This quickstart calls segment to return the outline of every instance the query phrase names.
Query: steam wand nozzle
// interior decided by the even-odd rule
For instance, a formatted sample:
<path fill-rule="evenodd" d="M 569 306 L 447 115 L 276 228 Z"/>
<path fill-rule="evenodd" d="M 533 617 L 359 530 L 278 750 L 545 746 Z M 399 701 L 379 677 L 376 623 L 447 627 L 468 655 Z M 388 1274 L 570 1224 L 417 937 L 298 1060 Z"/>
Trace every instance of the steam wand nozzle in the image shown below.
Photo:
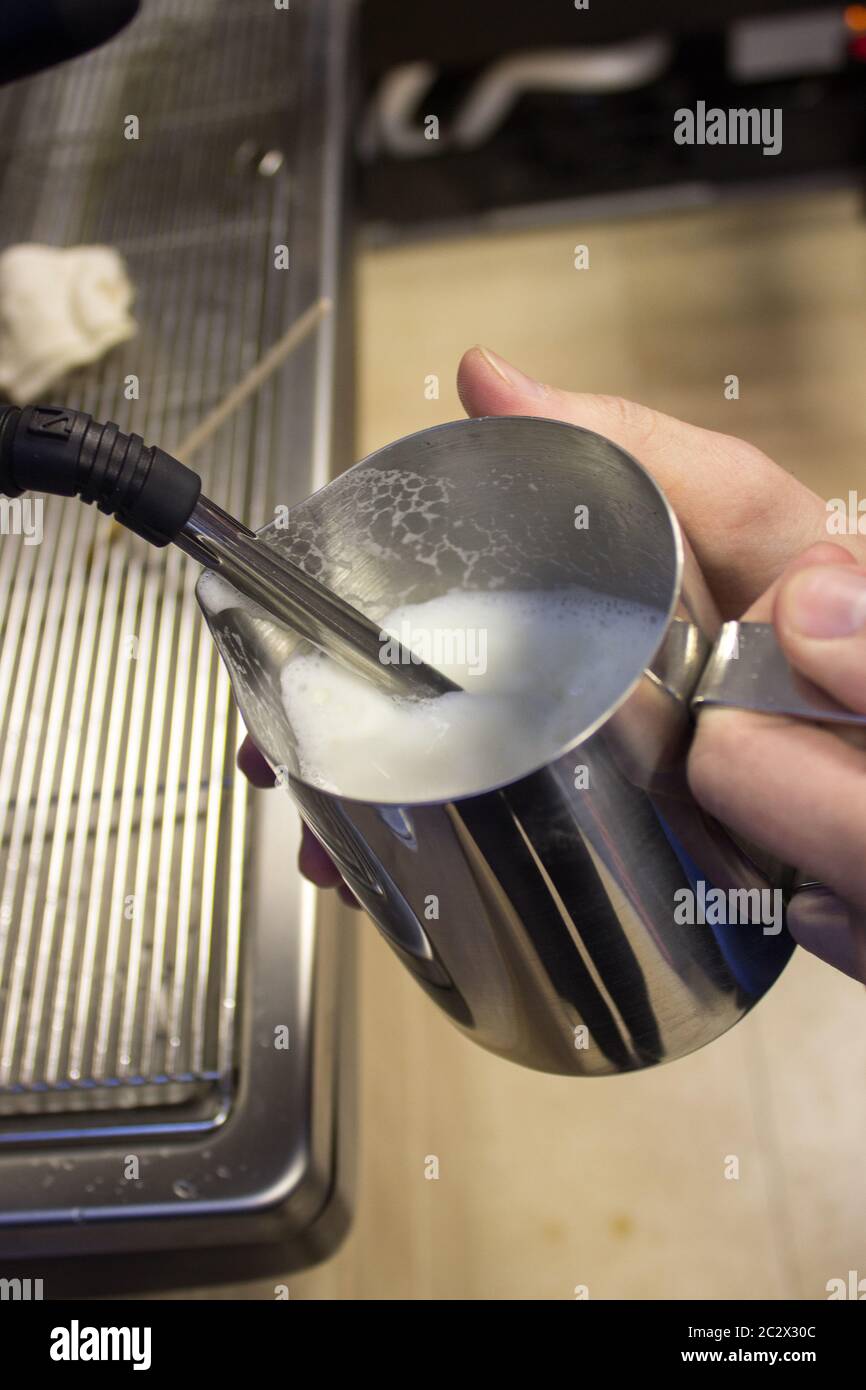
<path fill-rule="evenodd" d="M 123 433 L 115 423 L 99 424 L 86 413 L 55 406 L 0 407 L 0 493 L 15 497 L 28 490 L 81 498 L 159 548 L 173 542 L 201 564 L 223 576 L 239 592 L 343 664 L 393 694 L 431 697 L 459 689 L 453 682 L 389 640 L 389 662 L 382 662 L 383 644 L 377 625 L 201 494 L 200 476 L 157 446 L 146 446 L 138 435 Z"/>

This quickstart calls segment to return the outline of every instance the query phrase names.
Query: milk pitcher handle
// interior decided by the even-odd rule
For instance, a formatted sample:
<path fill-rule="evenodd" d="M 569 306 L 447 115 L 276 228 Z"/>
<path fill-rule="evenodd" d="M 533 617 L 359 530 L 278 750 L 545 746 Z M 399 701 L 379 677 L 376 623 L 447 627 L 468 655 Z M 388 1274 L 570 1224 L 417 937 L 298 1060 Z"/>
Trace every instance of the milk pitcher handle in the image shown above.
<path fill-rule="evenodd" d="M 724 624 L 712 650 L 691 702 L 692 708 L 697 714 L 704 707 L 723 706 L 809 720 L 866 727 L 866 715 L 856 713 L 840 704 L 792 668 L 779 644 L 772 624 L 730 621 Z"/>

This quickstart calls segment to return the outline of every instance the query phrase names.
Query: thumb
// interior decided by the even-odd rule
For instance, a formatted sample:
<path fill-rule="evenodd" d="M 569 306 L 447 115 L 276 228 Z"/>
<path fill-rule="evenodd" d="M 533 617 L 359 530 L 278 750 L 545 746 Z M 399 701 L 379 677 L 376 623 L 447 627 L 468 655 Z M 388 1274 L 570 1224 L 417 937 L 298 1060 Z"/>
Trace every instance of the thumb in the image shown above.
<path fill-rule="evenodd" d="M 661 423 L 664 428 L 668 453 L 678 447 L 684 454 L 687 444 L 694 445 L 694 436 L 703 432 L 637 403 L 612 396 L 566 391 L 533 378 L 489 349 L 477 346 L 464 353 L 458 368 L 457 385 L 461 403 L 469 416 L 498 415 L 528 415 L 559 419 L 602 433 L 630 452 L 640 453 Z"/>
<path fill-rule="evenodd" d="M 866 713 L 866 565 L 817 565 L 798 570 L 781 582 L 775 601 L 774 620 L 779 639 L 793 667 L 855 713 Z"/>
<path fill-rule="evenodd" d="M 540 402 L 554 395 L 553 388 L 533 378 L 487 348 L 476 346 L 465 352 L 458 367 L 457 386 L 461 402 L 468 415 L 475 417 L 482 415 L 522 414 L 531 413 L 533 404 L 538 412 Z"/>

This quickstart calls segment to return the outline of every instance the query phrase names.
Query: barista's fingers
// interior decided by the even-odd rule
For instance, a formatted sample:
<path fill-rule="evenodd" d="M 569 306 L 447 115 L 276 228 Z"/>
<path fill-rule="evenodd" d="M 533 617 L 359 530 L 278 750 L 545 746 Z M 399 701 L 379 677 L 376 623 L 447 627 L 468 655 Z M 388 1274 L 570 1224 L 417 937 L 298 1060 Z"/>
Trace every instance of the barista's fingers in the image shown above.
<path fill-rule="evenodd" d="M 751 445 L 739 439 L 699 428 L 618 397 L 572 393 L 537 382 L 485 349 L 475 347 L 463 355 L 458 372 L 458 389 L 465 409 L 471 416 L 517 414 L 554 417 L 597 431 L 635 455 L 657 479 L 676 510 L 724 616 L 736 617 L 766 589 L 792 557 L 812 542 L 826 536 L 826 508 L 824 502 Z M 854 540 L 853 547 L 866 562 L 866 544 Z"/>
<path fill-rule="evenodd" d="M 778 637 L 791 663 L 801 672 L 843 704 L 857 712 L 866 714 L 866 565 L 814 563 L 789 577 L 785 575 L 775 599 L 774 620 Z"/>
<path fill-rule="evenodd" d="M 264 789 L 274 787 L 275 783 L 274 773 L 248 734 L 244 739 L 237 753 L 237 767 L 255 787 Z"/>
<path fill-rule="evenodd" d="M 344 881 L 340 872 L 308 826 L 301 821 L 302 836 L 298 862 L 300 873 L 318 887 L 327 889 L 335 887 L 342 902 L 353 909 L 359 909 L 361 905 L 352 891 Z"/>
<path fill-rule="evenodd" d="M 805 639 L 794 625 L 798 620 L 796 610 L 788 612 L 791 602 L 798 604 L 797 590 L 800 580 L 794 577 L 804 571 L 835 574 L 842 570 L 842 578 L 830 580 L 836 592 L 849 575 L 855 589 L 866 589 L 863 579 L 866 571 L 847 550 L 834 543 L 822 543 L 811 547 L 789 565 L 777 581 L 746 612 L 743 622 L 775 622 L 777 636 L 791 663 L 814 682 L 856 713 L 866 713 L 866 630 L 844 639 Z M 866 727 L 852 725 L 836 725 L 833 732 L 856 747 L 866 749 Z M 818 604 L 816 582 L 810 578 L 806 599 L 810 603 L 809 622 L 821 621 L 825 609 Z M 834 622 L 838 598 L 832 598 L 833 608 L 829 618 Z"/>
<path fill-rule="evenodd" d="M 866 909 L 866 859 L 862 850 L 866 820 L 866 753 L 824 728 L 801 721 L 715 707 L 700 714 L 688 764 L 689 783 L 700 805 L 732 829 L 805 874 L 827 885 L 836 895 L 862 910 Z"/>
<path fill-rule="evenodd" d="M 788 907 L 787 924 L 792 936 L 800 945 L 831 965 L 858 980 L 866 984 L 866 913 L 859 913 L 824 888 L 812 888 L 795 894 Z"/>
<path fill-rule="evenodd" d="M 342 876 L 324 848 L 306 824 L 302 822 L 302 835 L 298 861 L 299 869 L 304 876 L 319 888 L 330 888 L 343 885 Z"/>
<path fill-rule="evenodd" d="M 801 554 L 791 560 L 777 580 L 751 605 L 743 615 L 741 620 L 747 622 L 772 622 L 777 598 L 782 588 L 795 574 L 804 569 L 816 566 L 855 566 L 857 562 L 854 556 L 847 550 L 837 544 L 829 542 L 822 542 L 811 546 Z"/>
<path fill-rule="evenodd" d="M 849 914 L 852 932 L 856 921 L 866 922 L 866 862 L 862 850 L 866 811 L 866 754 L 853 743 L 856 737 L 800 721 L 729 709 L 707 709 L 700 716 L 689 760 L 689 781 L 700 804 L 733 829 L 825 885 L 851 908 L 838 905 L 833 935 L 828 932 L 826 953 L 814 944 L 816 916 L 803 910 L 802 943 L 844 969 L 849 967 L 833 958 L 842 914 Z M 841 573 L 859 574 L 860 568 L 846 550 L 826 544 L 814 547 L 794 561 L 775 585 L 744 616 L 747 621 L 768 621 L 775 605 L 797 578 L 829 565 Z M 799 907 L 792 917 L 792 929 L 797 936 Z M 824 685 L 835 694 L 825 666 Z"/>
<path fill-rule="evenodd" d="M 302 835 L 298 861 L 300 872 L 315 885 L 321 888 L 337 888 L 339 897 L 348 907 L 359 908 L 359 903 L 324 848 L 302 821 Z M 275 786 L 274 773 L 248 734 L 238 750 L 237 763 L 239 769 L 255 787 L 265 789 Z"/>

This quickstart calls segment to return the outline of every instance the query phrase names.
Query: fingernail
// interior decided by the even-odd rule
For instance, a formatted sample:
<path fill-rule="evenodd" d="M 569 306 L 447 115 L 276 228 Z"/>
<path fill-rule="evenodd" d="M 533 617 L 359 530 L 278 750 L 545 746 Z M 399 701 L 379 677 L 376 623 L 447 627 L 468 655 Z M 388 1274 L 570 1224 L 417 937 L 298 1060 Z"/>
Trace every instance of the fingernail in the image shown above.
<path fill-rule="evenodd" d="M 505 383 L 512 387 L 528 393 L 543 395 L 548 391 L 546 385 L 527 375 L 492 351 L 479 345 L 478 349 L 489 365 Z"/>
<path fill-rule="evenodd" d="M 826 639 L 848 637 L 861 630 L 866 624 L 866 575 L 847 568 L 823 567 L 806 570 L 793 578 L 785 595 L 783 615 L 788 624 L 801 635 L 808 638 Z"/>

